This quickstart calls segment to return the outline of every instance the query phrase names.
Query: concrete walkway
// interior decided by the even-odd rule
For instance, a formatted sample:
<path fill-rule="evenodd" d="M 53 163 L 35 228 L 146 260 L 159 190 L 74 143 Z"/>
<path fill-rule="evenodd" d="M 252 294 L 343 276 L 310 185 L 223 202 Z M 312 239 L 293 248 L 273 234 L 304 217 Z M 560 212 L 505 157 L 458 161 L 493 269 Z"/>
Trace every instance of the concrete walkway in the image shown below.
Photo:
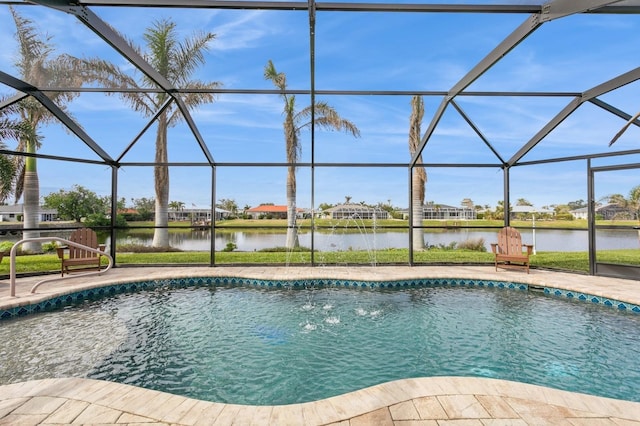
<path fill-rule="evenodd" d="M 121 384 L 77 378 L 48 379 L 0 386 L 0 424 L 18 425 L 55 424 L 99 424 L 252 425 L 460 425 L 640 425 L 640 403 L 609 399 L 494 379 L 450 377 L 434 377 L 394 381 L 319 401 L 281 406 L 245 406 L 207 402 Z M 452 266 L 448 267 L 385 267 L 321 268 L 233 267 L 199 268 L 118 268 L 103 275 L 84 279 L 80 277 L 42 285 L 36 294 L 29 294 L 30 287 L 44 277 L 19 278 L 16 298 L 9 297 L 8 281 L 0 281 L 0 309 L 31 304 L 82 289 L 140 280 L 202 276 L 234 276 L 252 278 L 275 279 L 332 278 L 379 281 L 415 278 L 461 278 L 511 281 L 593 295 L 640 306 L 640 284 L 636 281 L 532 270 L 530 274 L 512 271 L 496 271 L 491 267 Z"/>

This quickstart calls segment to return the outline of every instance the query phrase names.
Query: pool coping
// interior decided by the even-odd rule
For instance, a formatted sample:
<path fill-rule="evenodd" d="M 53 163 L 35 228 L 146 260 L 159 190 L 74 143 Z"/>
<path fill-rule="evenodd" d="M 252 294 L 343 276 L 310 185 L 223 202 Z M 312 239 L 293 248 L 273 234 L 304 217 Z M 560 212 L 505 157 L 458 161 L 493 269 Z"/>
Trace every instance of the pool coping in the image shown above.
<path fill-rule="evenodd" d="M 338 267 L 304 268 L 293 267 L 257 268 L 260 272 L 256 273 L 255 267 L 239 267 L 191 268 L 187 267 L 167 268 L 118 268 L 98 276 L 92 276 L 89 283 L 79 282 L 80 275 L 74 275 L 67 281 L 60 281 L 44 285 L 34 294 L 28 293 L 31 287 L 43 277 L 27 277 L 18 279 L 17 298 L 8 296 L 8 283 L 0 282 L 0 320 L 44 311 L 60 306 L 94 297 L 165 286 L 182 287 L 194 285 L 242 285 L 258 287 L 277 287 L 276 282 L 281 281 L 292 287 L 302 287 L 307 280 L 320 280 L 322 286 L 331 286 L 361 288 L 407 288 L 450 285 L 455 286 L 507 288 L 521 290 L 540 291 L 547 295 L 593 303 L 640 314 L 640 291 L 633 288 L 635 280 L 612 278 L 538 270 L 532 270 L 531 274 L 508 271 L 496 271 L 491 267 L 450 266 L 444 267 L 358 267 L 354 268 Z"/>
<path fill-rule="evenodd" d="M 73 424 L 96 423 L 104 424 L 229 425 L 404 425 L 408 424 L 441 425 L 464 421 L 465 425 L 507 424 L 512 425 L 581 424 L 611 424 L 640 425 L 640 403 L 616 400 L 575 393 L 533 385 L 488 378 L 446 377 L 400 379 L 323 400 L 298 404 L 271 406 L 254 406 L 217 403 L 197 400 L 122 384 L 89 379 L 69 378 L 39 380 L 0 386 L 0 424 Z"/>
<path fill-rule="evenodd" d="M 69 378 L 39 380 L 0 386 L 0 423 L 15 423 L 38 424 L 45 422 L 67 424 L 83 421 L 108 424 L 157 422 L 161 424 L 345 424 L 380 424 L 399 425 L 411 422 L 428 425 L 436 425 L 455 420 L 463 420 L 480 425 L 500 420 L 501 424 L 553 424 L 569 420 L 583 423 L 607 419 L 614 424 L 640 424 L 640 403 L 606 398 L 558 390 L 539 386 L 488 378 L 452 377 L 432 377 L 393 381 L 320 401 L 282 406 L 247 406 L 207 402 L 121 384 L 84 379 Z M 101 276 L 94 276 L 91 283 L 82 283 L 78 278 L 42 286 L 36 295 L 29 294 L 29 288 L 42 277 L 27 277 L 18 279 L 18 298 L 8 298 L 8 283 L 0 282 L 0 310 L 9 307 L 26 306 L 81 291 L 134 281 L 147 281 L 188 278 L 229 277 L 263 280 L 283 280 L 336 279 L 359 282 L 385 282 L 420 278 L 499 281 L 521 283 L 528 287 L 555 289 L 561 292 L 549 291 L 548 296 L 574 298 L 578 294 L 596 296 L 600 305 L 617 307 L 600 301 L 622 301 L 630 305 L 640 305 L 640 288 L 639 281 L 535 270 L 530 273 L 496 270 L 492 267 L 461 266 L 433 267 L 384 267 L 280 268 L 275 267 L 155 268 L 117 268 Z M 585 298 L 585 302 L 597 303 Z"/>

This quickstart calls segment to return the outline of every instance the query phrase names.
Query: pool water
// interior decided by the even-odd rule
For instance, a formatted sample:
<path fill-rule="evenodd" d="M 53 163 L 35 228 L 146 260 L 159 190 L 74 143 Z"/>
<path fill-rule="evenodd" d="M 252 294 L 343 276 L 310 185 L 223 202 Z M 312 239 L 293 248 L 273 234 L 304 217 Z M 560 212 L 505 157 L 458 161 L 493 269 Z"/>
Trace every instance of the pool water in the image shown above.
<path fill-rule="evenodd" d="M 268 289 L 241 287 L 197 287 L 146 291 L 89 302 L 62 310 L 0 322 L 0 384 L 39 378 L 73 376 L 115 381 L 205 400 L 238 404 L 271 405 L 313 401 L 401 378 L 450 375 L 499 378 L 621 399 L 640 401 L 640 363 L 637 356 L 637 343 L 640 339 L 640 315 L 621 312 L 605 307 L 514 290 L 441 286 L 410 289 L 348 289 L 342 288 Z"/>

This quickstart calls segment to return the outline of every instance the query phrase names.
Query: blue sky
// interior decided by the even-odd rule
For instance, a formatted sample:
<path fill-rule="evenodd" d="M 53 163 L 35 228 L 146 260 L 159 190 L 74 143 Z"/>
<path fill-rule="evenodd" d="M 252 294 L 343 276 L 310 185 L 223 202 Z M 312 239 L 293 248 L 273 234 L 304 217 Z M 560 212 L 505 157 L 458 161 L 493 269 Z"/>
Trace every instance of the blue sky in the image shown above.
<path fill-rule="evenodd" d="M 422 14 L 366 12 L 318 12 L 316 38 L 316 90 L 426 90 L 447 91 L 528 16 L 524 14 Z M 200 30 L 217 34 L 196 77 L 219 82 L 227 89 L 273 89 L 263 77 L 264 66 L 271 58 L 277 70 L 286 73 L 289 89 L 309 90 L 309 31 L 306 11 L 188 10 L 149 8 L 92 8 L 98 16 L 141 46 L 143 32 L 156 19 L 171 18 L 184 36 Z M 473 91 L 556 91 L 581 92 L 638 67 L 640 54 L 640 15 L 577 15 L 544 24 L 467 89 Z M 192 113 L 213 158 L 220 163 L 285 162 L 281 98 L 275 95 L 221 94 L 216 101 Z M 315 162 L 406 163 L 409 158 L 407 138 L 410 110 L 410 96 L 319 96 L 360 128 L 361 138 L 321 130 L 315 133 Z M 571 100 L 567 97 L 461 97 L 455 100 L 505 160 L 509 158 Z M 606 146 L 625 121 L 587 102 L 528 154 L 525 161 L 640 148 L 640 129 L 633 127 L 611 149 Z M 344 202 L 345 196 L 372 204 L 385 201 L 404 208 L 408 205 L 407 169 L 384 167 L 366 168 L 316 167 L 314 172 L 315 204 Z M 148 121 L 116 96 L 83 93 L 68 107 L 75 119 L 115 159 Z M 526 198 L 538 207 L 587 198 L 585 160 L 511 168 L 511 199 Z M 477 204 L 494 206 L 502 197 L 502 171 L 498 168 L 429 167 L 426 199 L 457 206 L 463 198 L 470 198 Z M 266 202 L 285 204 L 285 167 L 216 167 L 216 199 L 233 198 L 240 207 Z M 126 69 L 131 69 L 113 50 L 72 16 L 46 8 L 29 6 L 18 8 L 19 13 L 35 21 L 39 28 L 51 36 L 60 53 L 108 59 Z M 496 158 L 451 105 L 446 111 L 423 154 L 426 163 L 497 164 Z M 109 167 L 39 160 L 41 195 L 80 184 L 102 195 L 109 195 L 111 174 Z M 211 205 L 211 168 L 171 167 L 170 199 L 202 207 Z M 98 159 L 83 143 L 56 124 L 42 129 L 45 139 L 40 153 L 90 159 Z M 154 197 L 152 167 L 122 167 L 118 174 L 119 198 Z M 180 124 L 169 132 L 169 159 L 175 162 L 205 162 L 203 155 L 186 125 Z M 0 70 L 14 74 L 14 25 L 7 6 L 0 6 Z M 628 191 L 639 182 L 637 170 L 596 175 L 596 198 Z M 634 82 L 600 98 L 631 115 L 640 110 L 640 83 Z M 148 162 L 153 161 L 154 127 L 125 155 L 124 162 Z M 298 171 L 298 206 L 311 207 L 311 171 L 303 166 Z M 442 98 L 438 96 L 425 97 L 424 133 Z M 593 160 L 593 166 L 640 162 L 636 155 Z M 303 133 L 302 162 L 311 161 L 310 133 Z M 308 96 L 298 95 L 297 106 L 309 105 Z M 0 84 L 0 94 L 9 95 L 13 90 Z"/>

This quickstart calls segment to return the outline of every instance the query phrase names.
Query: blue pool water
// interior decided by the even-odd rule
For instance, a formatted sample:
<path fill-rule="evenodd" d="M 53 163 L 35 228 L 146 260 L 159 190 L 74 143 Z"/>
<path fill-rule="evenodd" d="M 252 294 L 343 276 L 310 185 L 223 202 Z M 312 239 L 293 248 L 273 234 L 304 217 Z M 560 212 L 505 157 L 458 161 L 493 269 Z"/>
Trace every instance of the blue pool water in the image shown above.
<path fill-rule="evenodd" d="M 400 378 L 453 375 L 497 378 L 640 402 L 640 363 L 637 356 L 637 343 L 640 339 L 640 316 L 601 306 L 515 290 L 440 286 L 409 289 L 364 289 L 340 288 L 274 289 L 198 286 L 174 289 L 162 288 L 88 302 L 61 310 L 0 322 L 0 360 L 0 384 L 37 378 L 71 376 L 110 380 L 212 401 L 242 404 L 273 405 L 317 400 Z"/>

